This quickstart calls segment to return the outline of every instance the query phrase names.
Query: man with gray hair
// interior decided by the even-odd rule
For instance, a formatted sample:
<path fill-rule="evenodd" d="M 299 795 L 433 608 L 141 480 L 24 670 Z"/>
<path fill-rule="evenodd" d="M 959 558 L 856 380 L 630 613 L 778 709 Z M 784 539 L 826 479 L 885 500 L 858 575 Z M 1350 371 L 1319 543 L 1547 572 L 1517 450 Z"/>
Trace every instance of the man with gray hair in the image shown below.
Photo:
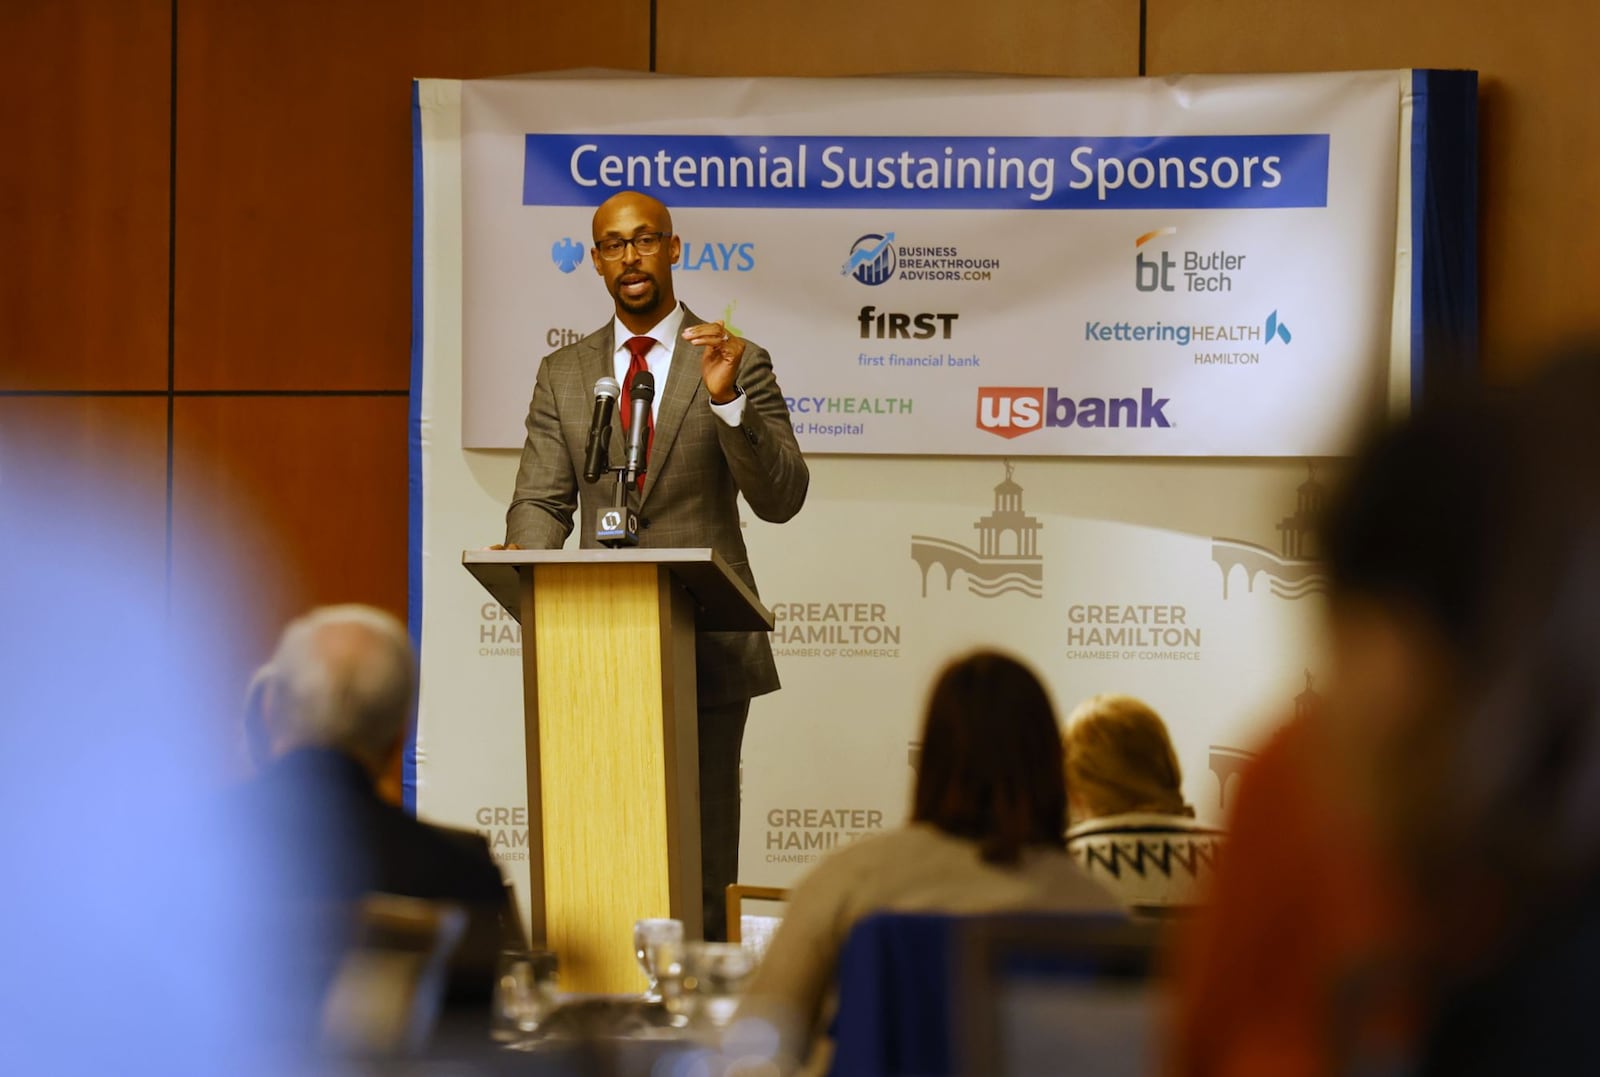
<path fill-rule="evenodd" d="M 262 770 L 243 792 L 246 810 L 269 827 L 297 857 L 291 871 L 299 897 L 314 904 L 354 903 L 368 893 L 382 893 L 460 904 L 468 910 L 469 926 L 460 951 L 468 967 L 458 966 L 451 985 L 454 997 L 487 995 L 500 942 L 521 932 L 512 929 L 504 881 L 481 835 L 427 825 L 379 795 L 378 780 L 394 764 L 415 711 L 417 666 L 408 635 L 398 619 L 371 606 L 347 605 L 318 608 L 288 624 L 269 663 L 252 678 L 246 709 L 247 734 Z M 478 960 L 485 951 L 489 956 L 486 971 Z"/>

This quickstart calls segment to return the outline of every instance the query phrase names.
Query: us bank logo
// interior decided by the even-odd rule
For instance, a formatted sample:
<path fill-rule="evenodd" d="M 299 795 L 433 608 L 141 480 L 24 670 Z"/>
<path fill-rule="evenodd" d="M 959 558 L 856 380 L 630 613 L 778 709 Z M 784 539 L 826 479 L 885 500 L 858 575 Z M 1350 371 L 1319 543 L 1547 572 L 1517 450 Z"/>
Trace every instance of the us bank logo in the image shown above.
<path fill-rule="evenodd" d="M 1253 593 L 1258 577 L 1267 577 L 1271 594 L 1277 598 L 1295 600 L 1327 592 L 1329 582 L 1317 538 L 1327 502 L 1327 488 L 1317 479 L 1315 465 L 1309 465 L 1309 477 L 1297 489 L 1297 504 L 1293 513 L 1282 518 L 1276 526 L 1279 536 L 1279 550 L 1237 539 L 1213 537 L 1212 559 L 1222 571 L 1222 590 L 1224 601 L 1230 597 L 1230 581 L 1235 569 L 1244 569 L 1247 591 Z"/>
<path fill-rule="evenodd" d="M 943 569 L 947 592 L 952 589 L 955 573 L 965 573 L 969 592 L 981 598 L 995 598 L 1013 592 L 1037 599 L 1043 594 L 1043 559 L 1038 550 L 1038 533 L 1044 528 L 1041 521 L 1023 511 L 1023 488 L 1013 480 L 1014 466 L 1006 460 L 1004 480 L 994 487 L 994 508 L 970 525 L 978 532 L 978 549 L 949 539 L 920 535 L 911 536 L 911 556 L 922 572 L 922 597 L 927 598 L 929 574 L 935 566 Z"/>
<path fill-rule="evenodd" d="M 882 234 L 873 233 L 864 235 L 856 240 L 842 269 L 842 274 L 851 276 L 860 283 L 872 286 L 880 285 L 893 278 L 897 265 L 894 243 L 895 233 L 890 232 Z"/>
<path fill-rule="evenodd" d="M 585 259 L 585 246 L 579 241 L 570 237 L 563 237 L 555 242 L 551 249 L 551 257 L 553 262 L 562 273 L 568 274 L 574 271 Z"/>
<path fill-rule="evenodd" d="M 1030 387 L 983 387 L 978 389 L 976 426 L 981 430 L 1005 438 L 1015 438 L 1047 427 L 1118 428 L 1170 428 L 1172 424 L 1165 412 L 1171 398 L 1157 397 L 1151 387 L 1142 388 L 1139 397 L 1069 397 L 1056 388 Z"/>

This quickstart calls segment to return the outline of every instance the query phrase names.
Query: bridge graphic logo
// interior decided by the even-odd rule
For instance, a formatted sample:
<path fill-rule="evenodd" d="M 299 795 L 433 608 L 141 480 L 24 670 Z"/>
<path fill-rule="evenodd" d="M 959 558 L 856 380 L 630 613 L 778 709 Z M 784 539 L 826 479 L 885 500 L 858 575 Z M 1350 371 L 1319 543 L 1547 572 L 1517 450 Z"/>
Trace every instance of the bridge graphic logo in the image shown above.
<path fill-rule="evenodd" d="M 1013 480 L 1013 464 L 1005 462 L 1005 479 L 994 488 L 994 508 L 971 525 L 980 533 L 977 550 L 945 538 L 919 535 L 911 536 L 911 555 L 922 572 L 922 597 L 927 598 L 930 571 L 936 566 L 943 568 L 946 591 L 951 590 L 957 570 L 966 574 L 969 592 L 984 599 L 1015 592 L 1036 599 L 1043 596 L 1043 560 L 1036 543 L 1043 523 L 1022 511 L 1022 487 Z"/>
<path fill-rule="evenodd" d="M 1231 785 L 1256 757 L 1256 752 L 1240 748 L 1213 744 L 1209 750 L 1209 768 L 1217 779 L 1219 809 L 1224 811 L 1228 809 L 1232 792 Z M 1304 719 L 1315 712 L 1320 705 L 1323 696 L 1315 690 L 1314 678 L 1310 670 L 1305 670 L 1305 689 L 1294 697 L 1294 713 L 1297 720 Z"/>
<path fill-rule="evenodd" d="M 1245 568 L 1247 590 L 1253 593 L 1256 580 L 1261 575 L 1268 576 L 1271 594 L 1285 600 L 1298 600 L 1314 594 L 1325 594 L 1328 589 L 1328 577 L 1317 547 L 1316 534 L 1327 500 L 1327 489 L 1316 479 L 1316 466 L 1311 464 L 1308 479 L 1298 487 L 1297 511 L 1279 521 L 1280 547 L 1278 553 L 1265 546 L 1237 539 L 1214 537 L 1212 541 L 1212 559 L 1221 569 L 1224 601 L 1229 598 L 1230 579 L 1235 568 Z"/>

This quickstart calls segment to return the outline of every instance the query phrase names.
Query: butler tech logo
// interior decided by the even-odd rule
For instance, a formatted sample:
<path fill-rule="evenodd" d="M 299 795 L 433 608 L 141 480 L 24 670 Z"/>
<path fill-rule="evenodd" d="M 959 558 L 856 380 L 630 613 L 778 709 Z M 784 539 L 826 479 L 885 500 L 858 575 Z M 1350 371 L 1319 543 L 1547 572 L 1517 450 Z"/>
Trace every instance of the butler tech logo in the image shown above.
<path fill-rule="evenodd" d="M 876 286 L 891 280 L 968 282 L 989 281 L 1000 265 L 999 258 L 967 256 L 956 246 L 916 246 L 897 242 L 896 232 L 865 234 L 856 240 L 840 272 L 865 285 Z"/>
<path fill-rule="evenodd" d="M 1142 388 L 1138 397 L 1069 397 L 1056 388 L 1026 387 L 983 387 L 978 390 L 976 423 L 979 429 L 1006 438 L 1015 438 L 1045 427 L 1127 428 L 1170 428 L 1172 424 L 1165 413 L 1171 398 L 1157 397 L 1151 387 Z"/>
<path fill-rule="evenodd" d="M 1178 234 L 1177 227 L 1165 227 L 1141 234 L 1135 241 L 1135 285 L 1140 292 L 1182 292 L 1220 293 L 1233 291 L 1235 275 L 1244 272 L 1247 256 L 1221 248 L 1204 250 L 1169 248 L 1163 242 Z"/>

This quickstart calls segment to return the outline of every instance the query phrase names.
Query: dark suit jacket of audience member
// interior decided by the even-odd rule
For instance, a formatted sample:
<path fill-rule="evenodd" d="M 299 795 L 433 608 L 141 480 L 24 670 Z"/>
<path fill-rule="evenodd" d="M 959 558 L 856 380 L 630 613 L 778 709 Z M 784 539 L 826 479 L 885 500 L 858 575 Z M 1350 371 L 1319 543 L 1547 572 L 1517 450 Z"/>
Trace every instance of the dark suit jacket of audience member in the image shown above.
<path fill-rule="evenodd" d="M 477 1003 L 490 997 L 498 949 L 521 933 L 511 916 L 503 879 L 482 835 L 425 824 L 379 796 L 368 773 L 355 761 L 335 751 L 302 749 L 274 761 L 240 791 L 244 811 L 287 859 L 280 894 L 298 907 L 288 911 L 291 918 L 310 910 L 326 910 L 330 921 L 371 892 L 460 904 L 469 914 L 468 926 L 452 961 L 448 996 L 452 1003 Z M 338 955 L 323 952 L 308 964 L 317 980 L 331 974 Z M 324 924 L 313 947 L 325 950 L 341 947 L 343 939 L 329 938 Z"/>

